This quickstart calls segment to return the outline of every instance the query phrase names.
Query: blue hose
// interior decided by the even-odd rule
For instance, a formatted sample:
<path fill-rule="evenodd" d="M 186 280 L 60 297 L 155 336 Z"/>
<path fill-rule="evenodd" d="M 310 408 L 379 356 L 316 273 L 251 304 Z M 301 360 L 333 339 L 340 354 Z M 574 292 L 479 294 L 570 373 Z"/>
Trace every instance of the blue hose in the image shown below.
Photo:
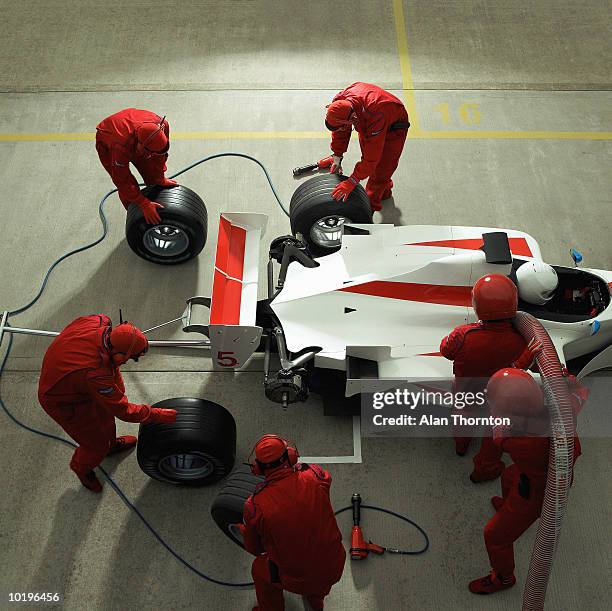
<path fill-rule="evenodd" d="M 184 566 L 202 579 L 218 585 L 230 587 L 251 587 L 254 582 L 242 582 L 234 583 L 216 579 L 205 574 L 182 557 L 156 530 L 138 508 L 127 496 L 109 473 L 100 464 L 98 468 L 124 503 L 136 514 L 143 524 L 160 544 L 177 560 Z M 57 259 L 49 268 L 45 274 L 39 290 L 33 299 L 26 305 L 8 312 L 9 316 L 15 316 L 28 310 L 40 299 L 47 285 L 50 276 L 54 269 L 63 261 L 74 255 L 92 248 L 102 242 L 108 234 L 108 221 L 104 212 L 104 205 L 108 198 L 118 190 L 114 189 L 106 194 L 99 203 L 98 211 L 102 225 L 102 235 L 92 242 L 68 252 Z M 217 158 L 232 156 L 248 159 L 258 164 L 264 173 L 278 204 L 285 214 L 289 217 L 289 213 L 283 204 L 264 165 L 257 159 L 247 154 L 228 152 L 206 156 L 169 177 L 175 178 L 205 162 Z M 0 395 L 0 407 L 15 424 L 24 429 L 40 436 L 58 441 L 73 448 L 78 447 L 73 441 L 30 427 L 19 420 L 9 411 Z M 424 536 L 426 543 L 423 549 L 413 552 L 404 553 L 419 554 L 425 552 L 429 546 L 429 541 L 427 535 L 423 529 L 409 519 L 386 509 L 365 505 L 361 506 L 366 509 L 371 509 L 389 514 L 414 525 Z M 7 350 L 0 364 L 0 379 L 3 373 L 12 348 L 13 336 L 9 333 Z M 352 507 L 348 506 L 336 511 L 335 515 L 345 512 Z"/>

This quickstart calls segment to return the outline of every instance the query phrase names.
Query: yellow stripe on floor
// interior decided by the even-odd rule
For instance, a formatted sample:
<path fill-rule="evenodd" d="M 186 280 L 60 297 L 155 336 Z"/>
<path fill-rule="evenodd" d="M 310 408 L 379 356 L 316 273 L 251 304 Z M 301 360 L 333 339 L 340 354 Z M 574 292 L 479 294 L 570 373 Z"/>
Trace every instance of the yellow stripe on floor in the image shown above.
<path fill-rule="evenodd" d="M 565 140 L 612 140 L 612 132 L 578 131 L 574 132 L 558 131 L 465 130 L 449 131 L 429 131 L 410 127 L 408 139 L 500 139 Z M 329 139 L 329 133 L 322 131 L 204 131 L 182 132 L 174 131 L 171 136 L 171 140 L 263 140 L 286 139 Z M 95 133 L 76 133 L 10 133 L 0 134 L 0 142 L 57 142 L 80 141 L 94 141 Z"/>
<path fill-rule="evenodd" d="M 601 132 L 579 131 L 575 132 L 555 131 L 536 131 L 472 130 L 442 131 L 410 130 L 408 137 L 415 139 L 492 139 L 496 140 L 511 139 L 554 140 L 612 140 L 612 132 Z"/>
<path fill-rule="evenodd" d="M 404 97 L 404 101 L 409 115 L 410 122 L 413 128 L 418 131 L 419 127 L 419 119 L 417 114 L 412 75 L 409 56 L 408 41 L 406 32 L 403 5 L 403 0 L 393 0 L 393 12 L 396 34 L 398 52 L 402 79 L 402 85 Z"/>

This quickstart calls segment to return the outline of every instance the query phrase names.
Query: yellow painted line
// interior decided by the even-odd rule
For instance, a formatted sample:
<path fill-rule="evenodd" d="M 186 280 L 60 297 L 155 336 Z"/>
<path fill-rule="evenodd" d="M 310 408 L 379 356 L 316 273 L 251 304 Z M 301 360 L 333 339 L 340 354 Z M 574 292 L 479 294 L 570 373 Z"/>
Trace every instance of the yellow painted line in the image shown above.
<path fill-rule="evenodd" d="M 329 139 L 329 133 L 322 131 L 200 131 L 186 132 L 172 131 L 171 140 L 206 140 L 249 139 Z M 95 133 L 9 133 L 0 135 L 0 142 L 41 142 L 64 141 L 91 141 L 95 139 Z"/>
<path fill-rule="evenodd" d="M 489 130 L 441 131 L 414 130 L 410 129 L 408 138 L 427 139 L 493 139 L 497 140 L 508 139 L 556 140 L 612 140 L 612 132 L 592 132 L 588 131 L 580 132 L 550 131 L 493 131 Z"/>
<path fill-rule="evenodd" d="M 414 91 L 414 87 L 409 57 L 408 41 L 406 32 L 403 5 L 403 0 L 393 0 L 393 11 L 397 43 L 402 79 L 402 85 L 405 105 L 408 111 L 410 121 L 412 128 L 409 137 L 413 137 L 413 131 L 419 131 L 419 120 L 417 112 Z"/>
<path fill-rule="evenodd" d="M 175 131 L 171 133 L 171 139 L 185 140 L 216 139 L 329 139 L 329 133 L 324 131 L 207 131 L 179 132 Z"/>
<path fill-rule="evenodd" d="M 39 142 L 62 141 L 86 141 L 95 139 L 95 133 L 9 133 L 7 134 L 0 134 L 0 142 Z"/>
<path fill-rule="evenodd" d="M 585 131 L 581 132 L 545 131 L 518 131 L 484 130 L 430 131 L 411 127 L 409 134 L 409 139 L 522 139 L 545 140 L 612 140 L 612 132 L 597 132 Z M 174 140 L 229 140 L 234 139 L 241 140 L 306 139 L 329 139 L 328 133 L 320 131 L 195 131 L 193 132 L 173 132 L 170 138 Z M 8 133 L 0 135 L 0 142 L 51 142 L 74 141 L 94 141 L 95 133 Z"/>

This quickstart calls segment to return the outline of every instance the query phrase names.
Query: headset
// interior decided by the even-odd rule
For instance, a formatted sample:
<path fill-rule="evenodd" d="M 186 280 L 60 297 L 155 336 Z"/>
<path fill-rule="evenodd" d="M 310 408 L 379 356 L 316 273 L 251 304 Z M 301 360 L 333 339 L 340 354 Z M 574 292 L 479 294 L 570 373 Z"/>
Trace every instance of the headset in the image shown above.
<path fill-rule="evenodd" d="M 120 323 L 114 328 L 118 328 L 122 326 L 127 326 L 130 332 L 130 343 L 126 352 L 120 352 L 112 355 L 113 362 L 117 365 L 122 365 L 122 358 L 118 355 L 125 355 L 129 361 L 131 357 L 135 362 L 148 351 L 148 343 L 144 350 L 135 357 L 132 354 L 137 338 L 137 334 L 135 326 L 131 322 L 123 320 L 121 308 L 119 311 L 120 315 Z M 112 349 L 114 347 L 110 338 L 110 332 L 109 334 L 109 343 Z"/>
<path fill-rule="evenodd" d="M 340 130 L 345 130 L 350 127 L 352 130 L 352 126 L 347 125 L 343 125 L 333 126 L 325 119 L 324 123 L 325 123 L 326 128 L 330 131 L 334 132 Z M 352 107 L 345 121 L 350 121 L 355 112 Z M 329 104 L 325 106 L 326 110 L 332 104 Z"/>
<path fill-rule="evenodd" d="M 277 468 L 286 462 L 293 468 L 297 463 L 299 459 L 299 452 L 296 446 L 280 436 L 273 434 L 266 434 L 259 439 L 251 451 L 248 462 L 251 469 L 252 474 L 258 476 L 264 476 L 266 470 Z M 267 463 L 263 463 L 254 456 L 257 447 L 264 439 L 277 439 L 283 442 L 285 447 L 284 451 L 277 460 Z"/>
<path fill-rule="evenodd" d="M 142 142 L 139 142 L 144 149 L 153 154 L 166 154 L 164 153 L 160 153 L 153 151 L 149 151 L 146 146 L 148 142 L 150 142 L 158 133 L 164 129 L 164 122 L 166 118 L 166 115 L 160 118 L 158 114 L 158 119 L 160 119 L 157 130 L 153 132 Z"/>

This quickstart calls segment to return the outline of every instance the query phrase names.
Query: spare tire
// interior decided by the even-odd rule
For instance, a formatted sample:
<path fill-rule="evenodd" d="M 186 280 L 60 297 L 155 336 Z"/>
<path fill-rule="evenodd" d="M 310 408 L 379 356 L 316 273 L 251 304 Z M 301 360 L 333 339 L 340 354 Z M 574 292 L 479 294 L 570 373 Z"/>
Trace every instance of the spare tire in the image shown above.
<path fill-rule="evenodd" d="M 164 188 L 157 186 L 148 187 L 142 190 L 143 195 L 152 201 L 162 204 L 164 208 L 158 210 L 162 222 L 156 226 L 147 224 L 139 207 L 133 203 L 128 208 L 126 222 L 126 239 L 131 249 L 139 256 L 148 261 L 165 265 L 181 263 L 196 257 L 204 247 L 207 237 L 207 211 L 203 201 L 194 191 L 182 185 L 171 188 Z"/>
<path fill-rule="evenodd" d="M 177 409 L 177 422 L 165 424 L 141 424 L 137 448 L 137 460 L 142 471 L 152 478 L 167 483 L 191 486 L 202 486 L 214 483 L 226 476 L 233 469 L 236 447 L 236 426 L 233 416 L 222 406 L 207 400 L 196 398 L 173 398 L 158 402 L 153 407 Z"/>
<path fill-rule="evenodd" d="M 292 233 L 307 243 L 313 256 L 320 257 L 337 251 L 341 244 L 342 226 L 346 223 L 372 223 L 372 212 L 367 192 L 358 184 L 345 201 L 337 201 L 332 198 L 331 194 L 335 187 L 347 177 L 335 174 L 321 174 L 313 177 L 301 184 L 293 194 L 290 204 L 290 220 Z"/>
<path fill-rule="evenodd" d="M 248 466 L 239 466 L 226 480 L 211 507 L 211 514 L 213 519 L 222 531 L 235 543 L 241 547 L 244 547 L 241 532 L 235 528 L 235 524 L 243 522 L 243 509 L 245 501 L 254 493 L 256 487 L 264 481 L 263 477 L 253 475 Z"/>

